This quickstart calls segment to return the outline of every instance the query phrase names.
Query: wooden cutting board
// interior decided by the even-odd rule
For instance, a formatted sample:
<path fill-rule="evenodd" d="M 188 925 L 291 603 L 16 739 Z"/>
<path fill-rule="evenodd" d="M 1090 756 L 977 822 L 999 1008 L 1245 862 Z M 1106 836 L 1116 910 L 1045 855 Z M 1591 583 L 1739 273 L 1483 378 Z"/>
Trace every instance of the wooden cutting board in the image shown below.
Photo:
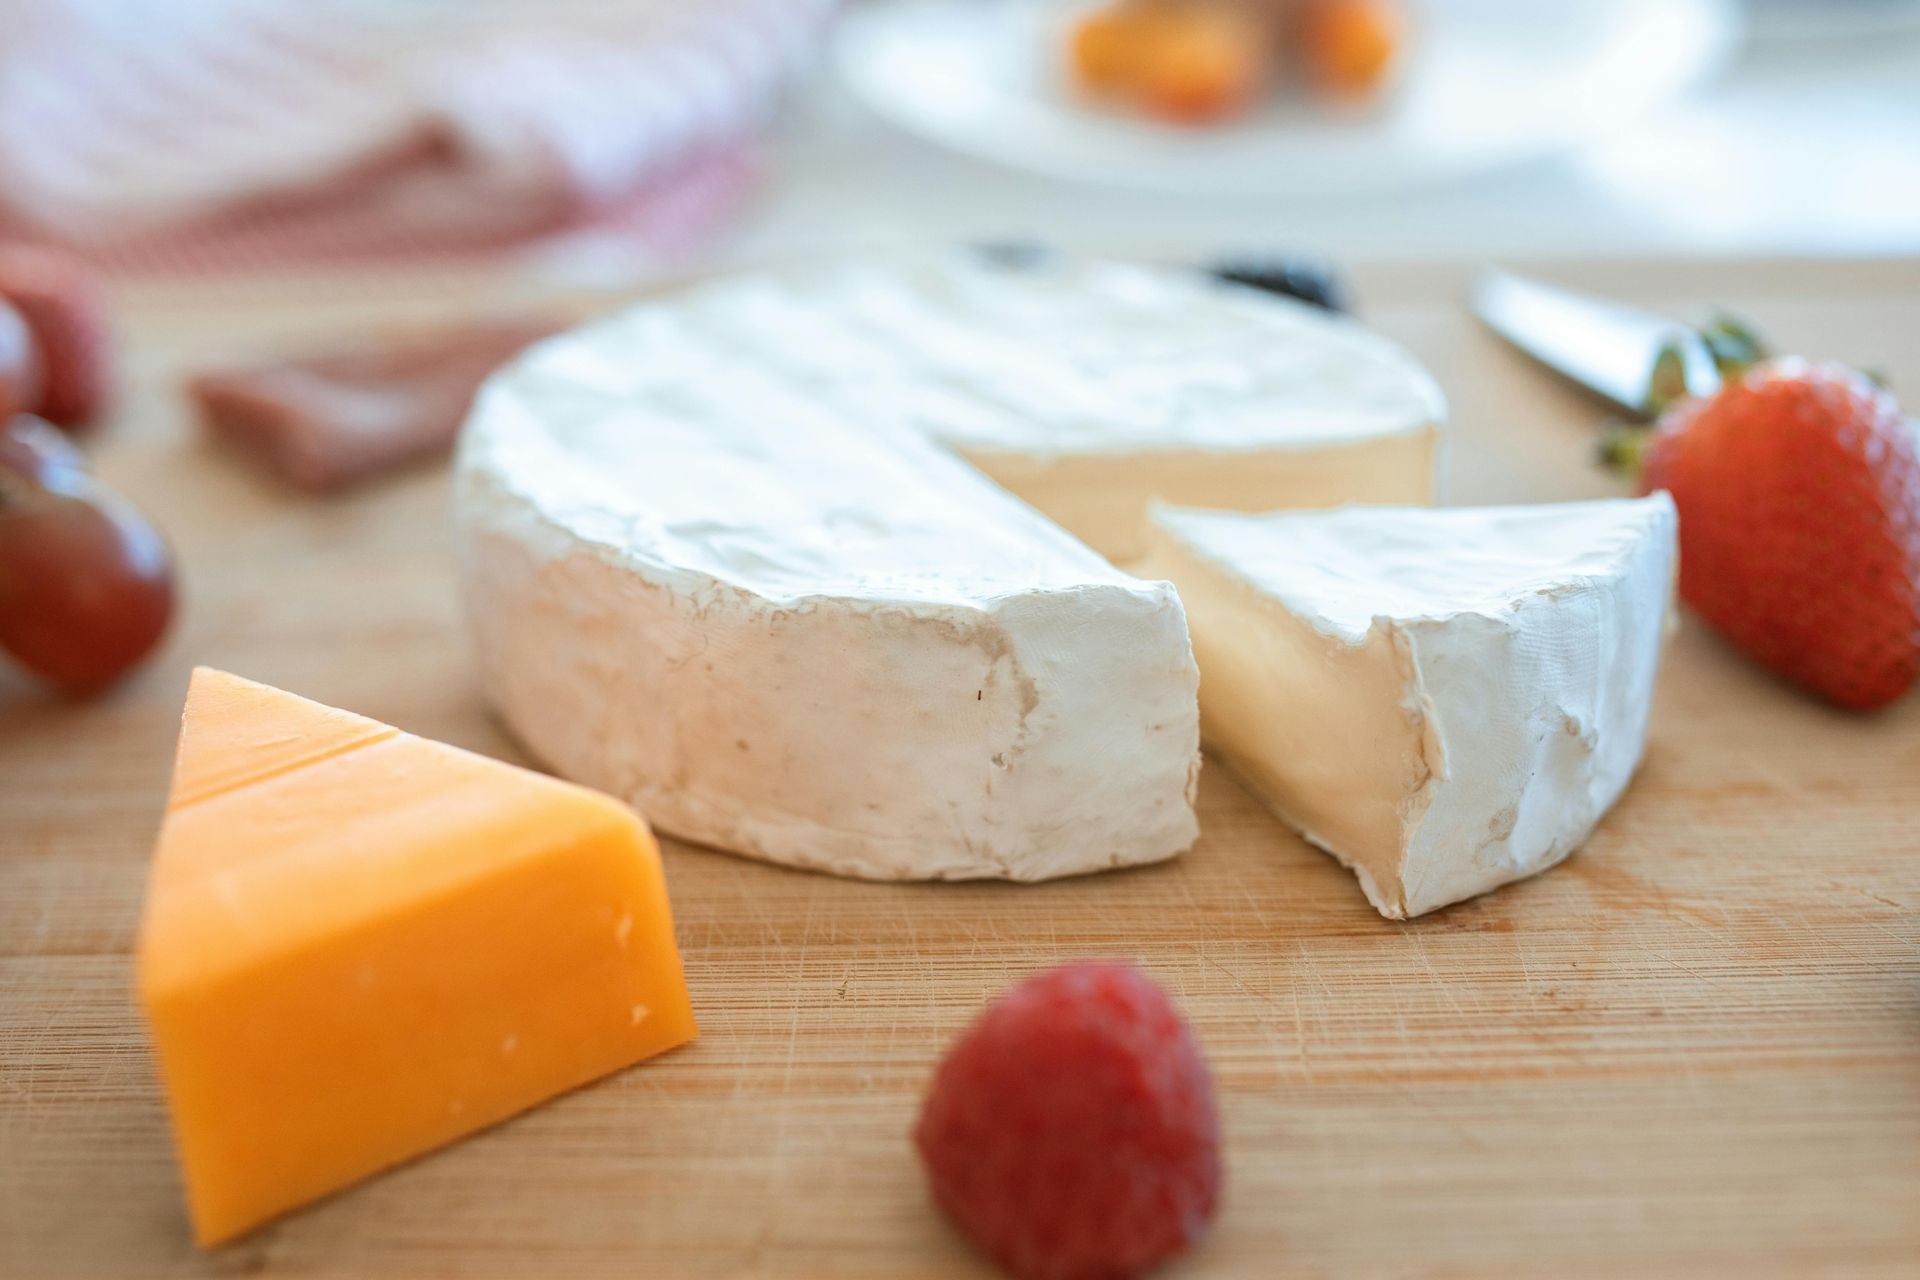
<path fill-rule="evenodd" d="M 1215 1234 L 1176 1276 L 1913 1274 L 1920 1263 L 1920 695 L 1874 718 L 1833 712 L 1756 671 L 1697 623 L 1685 627 L 1666 661 L 1651 749 L 1637 782 L 1582 852 L 1558 871 L 1406 925 L 1380 920 L 1344 871 L 1276 824 L 1219 768 L 1203 774 L 1201 843 L 1173 864 L 1043 886 L 854 884 L 670 844 L 666 861 L 703 1040 L 309 1208 L 211 1255 L 189 1244 L 161 1096 L 129 993 L 131 945 L 188 667 L 208 662 L 481 751 L 522 759 L 480 708 L 449 573 L 446 480 L 433 469 L 339 502 L 286 497 L 193 439 L 172 388 L 184 366 L 510 299 L 486 280 L 391 277 L 128 292 L 122 311 L 138 374 L 121 421 L 99 443 L 100 466 L 170 529 L 186 567 L 186 614 L 158 663 L 107 701 L 68 707 L 0 682 L 0 1276 L 674 1276 L 919 1277 L 987 1274 L 929 1208 L 907 1135 L 935 1055 L 990 997 L 1017 978 L 1070 956 L 1135 957 L 1183 1001 L 1219 1075 L 1228 1193 Z M 1559 499 L 1610 492 L 1588 459 L 1600 413 L 1480 333 L 1458 308 L 1465 272 L 1432 267 L 1359 273 L 1372 318 L 1428 361 L 1450 393 L 1456 425 L 1448 465 L 1452 501 Z M 1920 263 L 1645 263 L 1535 264 L 1541 274 L 1688 315 L 1721 300 L 1758 320 L 1787 347 L 1877 364 L 1920 398 Z"/>

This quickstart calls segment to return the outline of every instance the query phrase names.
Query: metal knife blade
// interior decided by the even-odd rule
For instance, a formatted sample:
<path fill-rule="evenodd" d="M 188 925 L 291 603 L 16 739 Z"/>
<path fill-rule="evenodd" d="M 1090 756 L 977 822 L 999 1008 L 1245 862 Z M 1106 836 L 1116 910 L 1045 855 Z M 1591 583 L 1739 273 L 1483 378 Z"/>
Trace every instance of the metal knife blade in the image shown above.
<path fill-rule="evenodd" d="M 1671 320 L 1610 301 L 1579 294 L 1503 271 L 1488 271 L 1477 281 L 1472 300 L 1472 311 L 1499 336 L 1543 364 L 1637 418 L 1649 418 L 1679 394 L 1708 395 L 1719 388 L 1720 376 L 1709 348 L 1698 332 Z"/>

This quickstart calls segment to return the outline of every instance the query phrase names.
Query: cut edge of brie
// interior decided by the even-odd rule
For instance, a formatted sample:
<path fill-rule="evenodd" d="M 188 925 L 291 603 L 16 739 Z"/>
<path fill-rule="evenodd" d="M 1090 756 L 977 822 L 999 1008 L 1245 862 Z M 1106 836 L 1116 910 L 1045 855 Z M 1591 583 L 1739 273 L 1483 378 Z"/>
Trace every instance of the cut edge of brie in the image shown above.
<path fill-rule="evenodd" d="M 1353 870 L 1370 902 L 1389 919 L 1418 915 L 1541 871 L 1571 855 L 1624 790 L 1640 758 L 1668 609 L 1676 523 L 1670 499 L 1654 498 L 1525 508 L 1363 509 L 1256 517 L 1161 507 L 1152 513 L 1154 550 L 1138 568 L 1175 581 L 1188 608 L 1201 675 L 1203 734 L 1208 746 L 1284 821 Z M 1459 607 L 1394 610 L 1394 589 L 1376 593 L 1383 611 L 1367 616 L 1364 586 L 1341 608 L 1317 612 L 1311 583 L 1276 593 L 1275 581 L 1295 578 L 1282 562 L 1287 522 L 1296 530 L 1412 520 L 1433 534 L 1436 555 L 1471 560 L 1478 549 L 1458 532 L 1481 518 L 1588 522 L 1585 551 L 1556 577 L 1546 548 L 1538 580 L 1510 591 L 1487 583 L 1463 593 Z M 1235 556 L 1232 543 L 1260 542 L 1278 533 L 1256 556 Z"/>

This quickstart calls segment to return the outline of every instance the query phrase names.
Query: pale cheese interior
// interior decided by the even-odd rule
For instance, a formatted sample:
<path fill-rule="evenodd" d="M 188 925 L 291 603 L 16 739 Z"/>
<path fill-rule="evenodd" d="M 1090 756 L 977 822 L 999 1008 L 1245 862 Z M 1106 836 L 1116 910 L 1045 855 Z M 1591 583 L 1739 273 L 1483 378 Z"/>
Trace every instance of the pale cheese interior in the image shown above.
<path fill-rule="evenodd" d="M 1136 568 L 1141 574 L 1174 581 L 1186 608 L 1200 677 L 1202 739 L 1289 825 L 1354 869 L 1374 904 L 1390 914 L 1403 914 L 1401 884 L 1406 845 L 1405 813 L 1426 779 L 1419 724 L 1401 704 L 1401 659 L 1386 636 L 1371 636 L 1359 644 L 1320 630 L 1273 598 L 1188 550 L 1164 533 L 1153 531 L 1151 552 Z"/>

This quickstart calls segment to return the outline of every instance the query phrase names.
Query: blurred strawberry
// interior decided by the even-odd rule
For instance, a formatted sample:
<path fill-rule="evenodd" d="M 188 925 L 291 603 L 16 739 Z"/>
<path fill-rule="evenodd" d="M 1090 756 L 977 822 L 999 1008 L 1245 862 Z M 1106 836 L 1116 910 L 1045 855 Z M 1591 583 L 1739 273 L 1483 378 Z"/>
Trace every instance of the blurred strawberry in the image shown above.
<path fill-rule="evenodd" d="M 114 355 L 105 292 L 95 273 L 82 261 L 56 250 L 23 244 L 0 244 L 0 298 L 18 312 L 32 333 L 39 349 L 42 381 L 38 403 L 23 407 L 65 428 L 85 425 L 99 416 L 111 401 L 115 383 Z"/>
<path fill-rule="evenodd" d="M 1784 360 L 1756 367 L 1709 398 L 1682 402 L 1664 416 L 1644 450 L 1643 491 L 1668 490 L 1680 510 L 1681 596 L 1729 639 L 1765 665 L 1847 707 L 1867 709 L 1891 703 L 1920 676 L 1920 441 L 1890 394 L 1863 375 L 1841 366 Z"/>

